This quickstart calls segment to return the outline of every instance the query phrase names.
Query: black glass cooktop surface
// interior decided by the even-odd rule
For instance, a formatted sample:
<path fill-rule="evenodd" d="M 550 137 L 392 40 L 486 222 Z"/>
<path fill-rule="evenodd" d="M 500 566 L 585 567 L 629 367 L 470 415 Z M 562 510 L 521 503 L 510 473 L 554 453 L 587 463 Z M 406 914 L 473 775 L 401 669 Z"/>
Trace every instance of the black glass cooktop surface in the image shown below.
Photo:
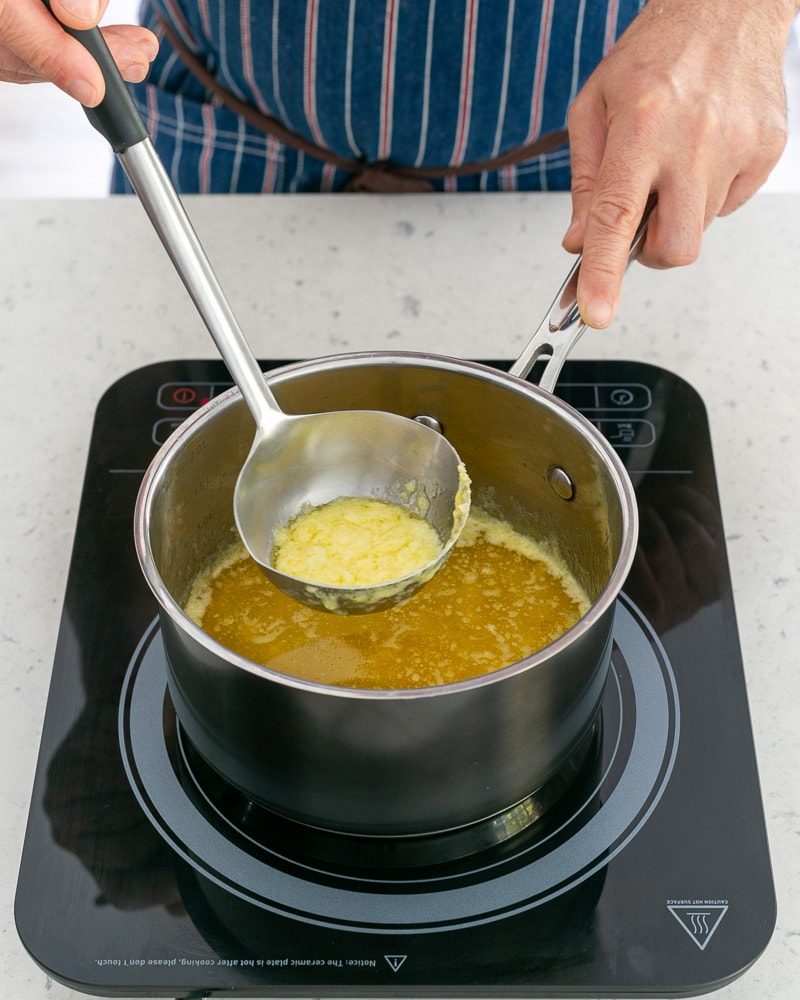
<path fill-rule="evenodd" d="M 635 362 L 567 362 L 557 393 L 597 425 L 618 450 L 636 487 L 641 524 L 639 550 L 616 613 L 613 657 L 599 718 L 556 786 L 492 821 L 458 833 L 398 841 L 366 841 L 312 831 L 267 813 L 223 785 L 195 754 L 178 726 L 166 689 L 164 655 L 154 601 L 138 569 L 132 538 L 132 512 L 141 476 L 157 447 L 183 418 L 231 384 L 221 362 L 199 361 L 157 364 L 135 371 L 111 387 L 98 406 L 54 666 L 16 898 L 16 920 L 25 947 L 50 976 L 79 990 L 104 995 L 204 995 L 218 992 L 278 996 L 681 996 L 705 993 L 738 977 L 764 950 L 775 924 L 775 900 L 708 428 L 703 402 L 685 382 L 669 372 Z"/>

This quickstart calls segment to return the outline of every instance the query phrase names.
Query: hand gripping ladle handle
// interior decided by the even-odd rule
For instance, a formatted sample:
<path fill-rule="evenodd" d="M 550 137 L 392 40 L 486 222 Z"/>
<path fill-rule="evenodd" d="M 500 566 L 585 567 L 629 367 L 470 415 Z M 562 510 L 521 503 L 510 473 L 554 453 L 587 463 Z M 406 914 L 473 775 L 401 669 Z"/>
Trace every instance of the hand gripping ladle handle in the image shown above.
<path fill-rule="evenodd" d="M 267 431 L 286 418 L 268 387 L 195 231 L 161 161 L 152 144 L 147 130 L 99 28 L 84 30 L 73 29 L 61 24 L 62 28 L 84 46 L 100 67 L 106 86 L 105 98 L 96 108 L 83 108 L 90 123 L 110 144 L 211 335 L 260 430 Z M 43 0 L 45 6 L 51 10 L 49 0 Z"/>
<path fill-rule="evenodd" d="M 553 392 L 564 363 L 571 351 L 586 329 L 577 305 L 577 287 L 582 261 L 582 254 L 572 267 L 557 294 L 549 311 L 513 366 L 509 370 L 510 374 L 524 379 L 538 360 L 548 359 L 538 381 L 539 387 L 548 392 Z M 635 234 L 627 258 L 626 269 L 638 256 L 643 246 L 648 222 L 657 199 L 651 194 Z"/>

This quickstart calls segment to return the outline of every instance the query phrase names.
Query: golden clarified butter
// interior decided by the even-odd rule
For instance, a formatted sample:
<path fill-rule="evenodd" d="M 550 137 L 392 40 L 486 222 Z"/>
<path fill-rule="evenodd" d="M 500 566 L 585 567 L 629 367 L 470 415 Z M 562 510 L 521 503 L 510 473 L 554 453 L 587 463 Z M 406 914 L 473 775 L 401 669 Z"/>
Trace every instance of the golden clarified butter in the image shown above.
<path fill-rule="evenodd" d="M 371 689 L 408 689 L 446 684 L 485 674 L 519 661 L 554 641 L 586 614 L 591 602 L 572 575 L 536 541 L 515 531 L 511 526 L 473 507 L 458 542 L 444 568 L 407 603 L 365 616 L 338 616 L 299 604 L 273 587 L 238 541 L 197 577 L 185 608 L 187 615 L 216 641 L 246 658 L 282 673 L 320 683 Z"/>
<path fill-rule="evenodd" d="M 375 585 L 397 580 L 415 572 L 435 560 L 442 550 L 442 542 L 434 526 L 423 517 L 398 504 L 366 497 L 341 497 L 326 504 L 308 509 L 275 532 L 273 564 L 280 572 L 319 584 L 352 588 Z"/>

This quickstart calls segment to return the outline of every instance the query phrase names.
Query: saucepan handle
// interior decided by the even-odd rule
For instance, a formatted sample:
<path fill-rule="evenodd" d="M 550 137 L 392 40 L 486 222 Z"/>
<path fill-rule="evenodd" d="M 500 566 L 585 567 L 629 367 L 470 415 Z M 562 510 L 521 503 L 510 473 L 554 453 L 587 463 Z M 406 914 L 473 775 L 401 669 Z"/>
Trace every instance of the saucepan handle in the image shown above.
<path fill-rule="evenodd" d="M 104 77 L 106 92 L 103 100 L 96 108 L 83 108 L 91 125 L 106 138 L 115 153 L 123 152 L 148 137 L 148 132 L 99 28 L 87 30 L 77 30 L 61 24 L 64 30 L 83 45 L 98 64 Z M 49 0 L 43 0 L 46 7 L 53 13 Z"/>
<path fill-rule="evenodd" d="M 553 392 L 564 362 L 586 328 L 577 306 L 577 289 L 582 257 L 579 256 L 557 294 L 547 315 L 510 370 L 510 374 L 524 379 L 537 361 L 547 359 L 538 383 L 539 387 L 549 392 Z M 638 257 L 644 242 L 649 217 L 656 203 L 656 197 L 651 195 L 632 242 L 626 267 Z"/>

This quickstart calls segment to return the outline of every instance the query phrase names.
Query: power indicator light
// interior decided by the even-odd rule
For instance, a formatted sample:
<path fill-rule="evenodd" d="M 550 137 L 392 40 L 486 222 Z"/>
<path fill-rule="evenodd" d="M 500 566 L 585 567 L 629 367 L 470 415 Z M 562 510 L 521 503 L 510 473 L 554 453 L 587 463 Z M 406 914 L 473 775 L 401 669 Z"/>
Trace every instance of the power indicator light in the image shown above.
<path fill-rule="evenodd" d="M 175 388 L 172 393 L 173 402 L 181 406 L 185 406 L 193 404 L 197 397 L 195 390 L 188 386 L 181 386 Z"/>
<path fill-rule="evenodd" d="M 187 380 L 188 381 L 163 383 L 159 388 L 157 399 L 157 405 L 161 410 L 186 412 L 207 404 L 220 394 L 231 387 L 231 382 L 203 382 Z"/>

